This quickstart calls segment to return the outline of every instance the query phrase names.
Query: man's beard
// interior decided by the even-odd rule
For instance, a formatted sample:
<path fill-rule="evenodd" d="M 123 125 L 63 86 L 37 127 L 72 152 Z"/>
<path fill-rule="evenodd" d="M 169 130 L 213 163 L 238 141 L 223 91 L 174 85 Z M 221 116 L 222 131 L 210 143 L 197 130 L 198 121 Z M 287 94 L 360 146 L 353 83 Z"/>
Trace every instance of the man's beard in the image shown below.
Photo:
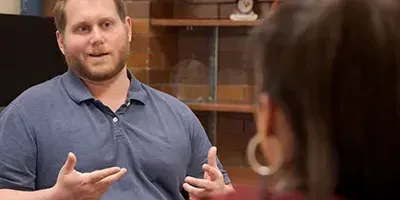
<path fill-rule="evenodd" d="M 93 73 L 91 69 L 90 68 L 94 66 L 88 66 L 83 63 L 84 62 L 75 56 L 71 56 L 68 52 L 68 49 L 65 49 L 65 59 L 69 68 L 79 76 L 80 78 L 91 81 L 98 82 L 109 80 L 111 79 L 121 72 L 124 68 L 129 57 L 130 48 L 128 40 L 126 40 L 125 45 L 121 48 L 119 49 L 118 54 L 118 58 L 119 60 L 116 66 L 112 66 L 113 68 L 103 73 Z"/>

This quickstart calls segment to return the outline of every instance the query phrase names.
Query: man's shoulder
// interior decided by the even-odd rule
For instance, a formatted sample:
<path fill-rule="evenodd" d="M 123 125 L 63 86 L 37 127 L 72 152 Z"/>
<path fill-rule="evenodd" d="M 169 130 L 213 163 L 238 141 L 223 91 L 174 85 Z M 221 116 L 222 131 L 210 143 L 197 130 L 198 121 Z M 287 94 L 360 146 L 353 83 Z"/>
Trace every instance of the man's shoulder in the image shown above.
<path fill-rule="evenodd" d="M 147 85 L 143 84 L 143 85 L 148 92 L 151 97 L 153 97 L 153 100 L 160 101 L 164 104 L 181 113 L 183 113 L 187 114 L 192 112 L 190 108 L 183 102 L 177 98 L 169 94 L 151 87 Z"/>
<path fill-rule="evenodd" d="M 48 103 L 55 98 L 60 96 L 60 89 L 61 85 L 60 80 L 61 76 L 59 75 L 41 83 L 34 85 L 30 87 L 17 96 L 11 103 L 19 107 L 34 106 L 42 106 Z"/>

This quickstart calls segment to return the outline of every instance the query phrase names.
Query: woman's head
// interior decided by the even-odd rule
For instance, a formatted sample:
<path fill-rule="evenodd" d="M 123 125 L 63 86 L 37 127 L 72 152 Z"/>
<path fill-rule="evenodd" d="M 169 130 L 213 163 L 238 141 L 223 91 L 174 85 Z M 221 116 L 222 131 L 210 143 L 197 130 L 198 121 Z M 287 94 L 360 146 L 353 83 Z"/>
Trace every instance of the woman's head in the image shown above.
<path fill-rule="evenodd" d="M 262 140 L 261 145 L 263 152 L 271 167 L 278 170 L 274 175 L 279 179 L 285 178 L 286 184 L 302 188 L 313 198 L 321 198 L 334 192 L 350 197 L 373 192 L 368 189 L 379 190 L 379 185 L 392 181 L 391 177 L 384 177 L 391 174 L 399 165 L 398 159 L 392 156 L 400 149 L 400 136 L 396 136 L 399 127 L 398 104 L 398 69 L 400 65 L 400 25 L 398 21 L 400 4 L 393 0 L 285 0 L 279 6 L 260 26 L 255 29 L 252 38 L 259 94 L 256 118 L 258 135 Z"/>

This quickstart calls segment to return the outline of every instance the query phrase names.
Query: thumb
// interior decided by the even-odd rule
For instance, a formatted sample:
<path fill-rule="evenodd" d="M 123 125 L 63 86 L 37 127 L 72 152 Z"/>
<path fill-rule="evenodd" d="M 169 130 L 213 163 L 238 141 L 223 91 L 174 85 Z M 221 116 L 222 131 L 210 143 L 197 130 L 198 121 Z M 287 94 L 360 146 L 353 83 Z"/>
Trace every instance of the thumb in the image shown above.
<path fill-rule="evenodd" d="M 65 173 L 69 173 L 73 171 L 77 162 L 77 160 L 76 156 L 72 153 L 70 153 L 72 152 L 68 153 L 68 156 L 66 161 L 63 167 L 63 172 Z"/>
<path fill-rule="evenodd" d="M 210 148 L 208 155 L 208 165 L 210 165 L 212 167 L 217 167 L 217 155 L 216 157 L 217 152 L 217 148 L 214 146 Z"/>

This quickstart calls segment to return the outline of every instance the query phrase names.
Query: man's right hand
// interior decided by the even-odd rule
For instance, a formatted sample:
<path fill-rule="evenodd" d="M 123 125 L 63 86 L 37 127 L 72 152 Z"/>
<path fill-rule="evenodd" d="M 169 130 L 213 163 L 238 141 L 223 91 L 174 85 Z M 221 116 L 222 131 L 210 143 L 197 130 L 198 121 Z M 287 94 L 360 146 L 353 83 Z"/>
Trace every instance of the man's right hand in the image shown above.
<path fill-rule="evenodd" d="M 61 200 L 99 200 L 104 194 L 112 183 L 120 179 L 126 173 L 126 169 L 117 167 L 113 167 L 95 171 L 88 173 L 82 173 L 74 169 L 77 162 L 76 156 L 72 153 L 69 153 L 66 161 L 64 165 L 59 172 L 57 182 L 53 188 L 52 187 L 52 192 L 54 196 Z"/>

